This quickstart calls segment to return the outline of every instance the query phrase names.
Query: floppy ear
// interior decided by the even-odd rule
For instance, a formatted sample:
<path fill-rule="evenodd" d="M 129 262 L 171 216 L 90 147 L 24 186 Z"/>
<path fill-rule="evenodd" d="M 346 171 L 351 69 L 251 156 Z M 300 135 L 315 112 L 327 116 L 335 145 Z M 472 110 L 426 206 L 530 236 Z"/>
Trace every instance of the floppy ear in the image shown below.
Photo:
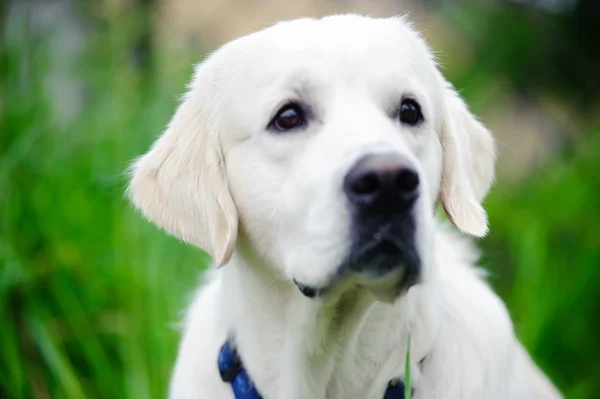
<path fill-rule="evenodd" d="M 210 255 L 217 266 L 227 263 L 233 250 L 237 236 L 238 220 L 237 212 L 229 190 L 218 133 L 211 120 L 211 100 L 210 90 L 214 79 L 204 63 L 198 67 L 189 89 L 166 130 L 146 154 L 139 158 L 131 167 L 131 178 L 127 193 L 131 200 L 147 218 L 172 235 L 203 249 Z"/>
<path fill-rule="evenodd" d="M 489 131 L 471 114 L 466 105 L 450 84 L 444 81 L 444 117 L 441 135 L 441 140 L 443 151 L 443 171 L 440 198 L 446 214 L 452 223 L 463 232 L 480 237 L 484 236 L 488 230 L 486 213 L 481 204 L 490 187 L 494 177 L 494 167 L 496 155 L 494 141 Z"/>

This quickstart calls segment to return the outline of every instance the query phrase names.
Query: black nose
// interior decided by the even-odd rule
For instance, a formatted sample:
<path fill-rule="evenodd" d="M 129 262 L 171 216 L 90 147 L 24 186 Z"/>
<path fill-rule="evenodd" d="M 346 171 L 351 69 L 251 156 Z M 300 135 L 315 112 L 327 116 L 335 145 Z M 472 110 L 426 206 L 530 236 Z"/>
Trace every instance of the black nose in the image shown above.
<path fill-rule="evenodd" d="M 349 171 L 344 180 L 344 190 L 351 204 L 363 208 L 375 207 L 380 210 L 391 209 L 402 211 L 410 208 L 418 196 L 419 178 L 417 173 L 402 156 L 394 154 L 380 154 L 367 156 L 359 160 L 355 166 Z"/>

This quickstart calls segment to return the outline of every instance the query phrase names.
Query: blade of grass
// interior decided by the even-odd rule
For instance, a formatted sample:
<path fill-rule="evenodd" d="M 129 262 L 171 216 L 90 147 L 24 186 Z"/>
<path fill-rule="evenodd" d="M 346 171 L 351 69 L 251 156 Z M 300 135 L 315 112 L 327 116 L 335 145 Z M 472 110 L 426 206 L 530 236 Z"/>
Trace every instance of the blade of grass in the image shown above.
<path fill-rule="evenodd" d="M 405 399 L 411 399 L 412 391 L 411 376 L 410 355 L 411 334 L 409 330 L 407 341 L 407 347 L 405 363 Z"/>
<path fill-rule="evenodd" d="M 49 370 L 53 373 L 66 397 L 71 398 L 85 398 L 84 390 L 80 382 L 76 371 L 61 347 L 57 343 L 56 339 L 38 317 L 37 315 L 29 315 L 29 326 L 38 348 Z"/>

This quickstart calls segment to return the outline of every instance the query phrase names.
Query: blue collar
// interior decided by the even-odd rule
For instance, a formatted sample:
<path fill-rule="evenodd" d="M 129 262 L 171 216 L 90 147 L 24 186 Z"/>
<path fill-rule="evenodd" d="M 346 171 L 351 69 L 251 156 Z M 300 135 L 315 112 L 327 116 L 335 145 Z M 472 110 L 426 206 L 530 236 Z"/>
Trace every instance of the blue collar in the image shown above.
<path fill-rule="evenodd" d="M 235 399 L 263 399 L 257 390 L 247 373 L 237 352 L 228 340 L 221 349 L 218 358 L 218 367 L 222 380 L 231 385 Z M 404 383 L 399 377 L 390 381 L 384 395 L 383 399 L 404 399 Z"/>

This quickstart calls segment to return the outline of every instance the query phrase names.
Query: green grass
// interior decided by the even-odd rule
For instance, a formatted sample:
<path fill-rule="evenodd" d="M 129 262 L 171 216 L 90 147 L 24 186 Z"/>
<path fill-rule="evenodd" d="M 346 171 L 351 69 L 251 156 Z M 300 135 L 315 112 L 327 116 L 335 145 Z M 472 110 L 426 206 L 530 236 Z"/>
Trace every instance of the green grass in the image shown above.
<path fill-rule="evenodd" d="M 156 82 L 148 89 L 125 60 L 106 58 L 85 76 L 91 86 L 88 102 L 73 122 L 63 126 L 53 120 L 52 103 L 43 87 L 45 72 L 43 52 L 26 53 L 38 50 L 19 42 L 1 53 L 2 113 L 0 119 L 0 213 L 0 392 L 0 398 L 141 398 L 164 397 L 167 379 L 175 354 L 177 339 L 175 325 L 207 259 L 202 251 L 188 247 L 158 231 L 140 217 L 124 199 L 124 171 L 131 159 L 144 152 L 166 123 L 176 103 L 176 94 L 183 87 L 183 77 L 191 72 L 191 67 L 173 79 L 178 91 L 160 88 Z M 30 55 L 29 70 L 23 69 L 23 60 Z"/>
<path fill-rule="evenodd" d="M 498 186 L 487 201 L 492 233 L 483 243 L 485 264 L 492 272 L 491 282 L 507 302 L 519 336 L 538 362 L 564 391 L 567 398 L 592 398 L 600 389 L 599 335 L 600 319 L 600 226 L 600 125 L 567 152 L 554 160 L 517 187 Z"/>
<path fill-rule="evenodd" d="M 125 184 L 123 173 L 132 159 L 145 151 L 166 123 L 192 69 L 190 63 L 163 54 L 151 74 L 141 75 L 130 64 L 121 30 L 98 37 L 91 47 L 95 51 L 73 66 L 72 74 L 83 79 L 88 87 L 84 106 L 73 121 L 63 124 L 55 120 L 53 107 L 57 105 L 43 86 L 47 66 L 43 48 L 29 40 L 7 44 L 0 51 L 0 321 L 0 397 L 15 398 L 164 398 L 177 344 L 176 322 L 208 259 L 202 251 L 183 245 L 143 221 L 122 196 Z M 492 233 L 484 242 L 484 263 L 492 272 L 492 282 L 506 300 L 515 319 L 517 331 L 539 362 L 571 399 L 588 398 L 600 390 L 600 348 L 594 334 L 598 333 L 600 306 L 597 288 L 600 284 L 600 148 L 597 129 L 568 153 L 558 158 L 518 186 L 502 185 L 493 190 L 488 201 Z"/>

